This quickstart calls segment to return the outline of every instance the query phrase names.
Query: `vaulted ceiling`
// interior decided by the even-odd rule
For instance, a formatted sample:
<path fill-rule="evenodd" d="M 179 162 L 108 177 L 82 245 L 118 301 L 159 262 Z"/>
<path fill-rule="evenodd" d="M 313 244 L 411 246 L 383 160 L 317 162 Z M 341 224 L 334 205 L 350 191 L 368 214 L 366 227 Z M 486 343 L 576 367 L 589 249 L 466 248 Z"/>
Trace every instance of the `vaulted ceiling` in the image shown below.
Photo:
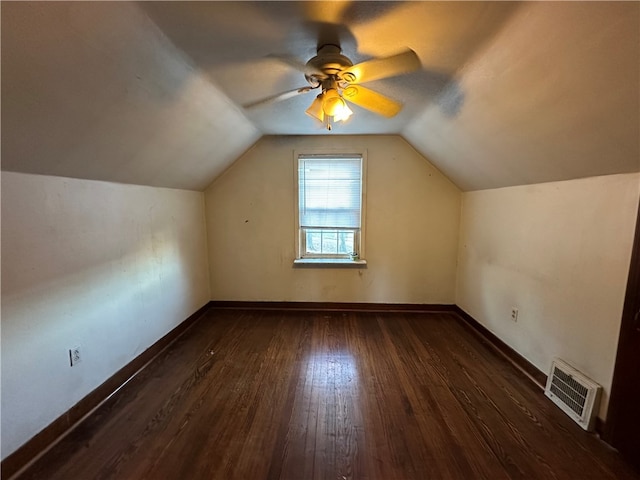
<path fill-rule="evenodd" d="M 259 2 L 2 2 L 2 170 L 201 190 L 263 135 L 399 134 L 465 191 L 640 170 L 640 3 L 634 2 Z M 303 74 L 269 54 L 291 55 L 304 63 L 315 54 L 318 43 L 337 40 L 353 63 L 393 54 L 408 47 L 417 52 L 423 67 L 414 73 L 370 82 L 366 86 L 402 102 L 405 108 L 390 120 L 353 105 L 354 117 L 328 132 L 303 113 L 316 94 L 310 93 L 248 109 L 242 106 L 281 92 L 307 85 Z"/>

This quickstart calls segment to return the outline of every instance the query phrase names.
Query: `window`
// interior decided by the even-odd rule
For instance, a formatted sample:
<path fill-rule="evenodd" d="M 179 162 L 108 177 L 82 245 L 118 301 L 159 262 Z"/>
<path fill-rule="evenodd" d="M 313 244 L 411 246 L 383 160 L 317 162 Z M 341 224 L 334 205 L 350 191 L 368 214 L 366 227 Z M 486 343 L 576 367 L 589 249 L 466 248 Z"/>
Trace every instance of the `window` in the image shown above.
<path fill-rule="evenodd" d="M 343 154 L 339 155 L 297 155 L 298 207 L 297 224 L 298 259 L 351 260 L 359 260 L 362 255 L 363 181 L 364 159 L 362 154 Z"/>

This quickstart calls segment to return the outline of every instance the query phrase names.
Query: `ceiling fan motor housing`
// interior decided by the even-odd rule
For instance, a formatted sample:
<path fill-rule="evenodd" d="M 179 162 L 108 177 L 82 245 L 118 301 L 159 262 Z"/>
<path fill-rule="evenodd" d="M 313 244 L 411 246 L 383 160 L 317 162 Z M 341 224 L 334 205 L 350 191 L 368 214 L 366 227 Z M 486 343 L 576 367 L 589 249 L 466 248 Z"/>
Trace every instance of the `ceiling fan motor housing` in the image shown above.
<path fill-rule="evenodd" d="M 341 48 L 337 45 L 326 44 L 318 48 L 317 55 L 310 59 L 306 64 L 321 71 L 328 76 L 334 76 L 338 74 L 346 68 L 353 66 L 352 61 L 347 57 L 341 54 Z M 305 75 L 308 82 L 313 86 L 318 86 L 321 82 L 322 79 L 312 75 Z M 350 80 L 345 78 L 348 82 Z"/>

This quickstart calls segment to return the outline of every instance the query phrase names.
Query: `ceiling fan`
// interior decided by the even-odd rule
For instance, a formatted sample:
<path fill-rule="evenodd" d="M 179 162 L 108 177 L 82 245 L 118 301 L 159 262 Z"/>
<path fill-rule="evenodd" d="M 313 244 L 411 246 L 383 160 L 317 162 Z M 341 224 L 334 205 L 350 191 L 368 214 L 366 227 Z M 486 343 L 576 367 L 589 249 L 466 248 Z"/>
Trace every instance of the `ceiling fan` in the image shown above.
<path fill-rule="evenodd" d="M 244 106 L 248 108 L 284 100 L 320 88 L 320 92 L 305 112 L 323 124 L 328 130 L 332 130 L 332 122 L 346 121 L 353 113 L 347 104 L 347 101 L 380 115 L 387 117 L 393 117 L 403 108 L 401 103 L 384 95 L 362 86 L 362 83 L 412 72 L 421 68 L 421 63 L 416 53 L 411 48 L 391 56 L 373 59 L 354 65 L 350 59 L 342 54 L 340 46 L 335 44 L 323 44 L 317 50 L 317 55 L 304 63 L 291 56 L 277 55 L 269 56 L 284 62 L 303 73 L 309 85 L 272 96 Z"/>

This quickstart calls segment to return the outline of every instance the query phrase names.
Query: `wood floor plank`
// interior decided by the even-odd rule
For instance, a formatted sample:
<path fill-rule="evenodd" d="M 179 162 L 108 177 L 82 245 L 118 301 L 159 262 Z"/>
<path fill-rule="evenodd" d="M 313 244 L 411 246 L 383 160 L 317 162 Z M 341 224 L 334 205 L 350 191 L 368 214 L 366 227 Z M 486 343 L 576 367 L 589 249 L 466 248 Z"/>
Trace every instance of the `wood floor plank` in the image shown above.
<path fill-rule="evenodd" d="M 520 373 L 502 358 L 475 341 L 475 336 L 466 331 L 459 331 L 453 323 L 445 323 L 446 328 L 455 335 L 456 346 L 452 347 L 454 351 L 465 351 L 466 355 L 459 357 L 474 360 L 470 365 L 478 366 L 490 361 L 499 366 L 490 372 L 490 379 L 495 390 L 504 394 L 493 396 L 499 410 L 514 418 L 522 418 L 520 428 L 527 430 L 524 434 L 525 438 L 539 439 L 538 445 L 547 447 L 543 458 L 550 460 L 554 471 L 560 470 L 559 478 L 574 476 L 582 471 L 583 478 L 635 477 L 635 472 L 626 464 L 620 462 L 618 454 L 604 444 L 593 435 L 586 434 L 551 402 L 530 382 L 522 382 Z M 553 455 L 557 456 L 557 463 Z M 580 466 L 578 471 L 576 465 Z"/>
<path fill-rule="evenodd" d="M 556 472 L 538 454 L 519 429 L 528 422 L 515 422 L 496 405 L 493 396 L 493 377 L 491 364 L 478 362 L 476 358 L 469 358 L 469 351 L 463 351 L 467 356 L 462 357 L 459 351 L 450 349 L 451 339 L 447 338 L 447 345 L 443 345 L 442 337 L 447 334 L 445 327 L 433 335 L 432 345 L 440 348 L 439 362 L 441 362 L 440 369 L 447 374 L 449 383 L 459 402 L 476 425 L 484 440 L 508 472 L 511 478 L 529 478 L 542 473 L 547 478 L 556 478 Z M 539 461 L 533 466 L 533 457 Z M 470 375 L 471 370 L 477 377 Z M 507 408 L 509 403 L 503 402 Z"/>
<path fill-rule="evenodd" d="M 409 318 L 397 322 L 400 328 L 389 330 L 389 334 L 395 336 L 398 347 L 397 351 L 404 364 L 404 370 L 414 386 L 414 403 L 425 423 L 425 435 L 433 435 L 441 440 L 440 455 L 455 470 L 450 472 L 451 478 L 507 478 L 506 472 L 491 454 L 490 449 L 483 444 L 472 422 L 468 420 L 463 409 L 456 401 L 456 397 L 449 387 L 446 377 L 438 374 L 432 367 L 434 360 L 427 337 L 421 340 L 417 335 Z M 468 444 L 474 444 L 486 448 L 468 449 Z M 422 372 L 417 376 L 411 372 Z M 439 320 L 431 318 L 432 323 Z"/>
<path fill-rule="evenodd" d="M 332 312 L 213 310 L 202 318 L 105 404 L 21 475 L 19 479 L 285 479 L 289 480 L 528 479 L 640 479 L 639 475 L 593 435 L 582 431 L 506 360 L 490 349 L 453 313 Z"/>

